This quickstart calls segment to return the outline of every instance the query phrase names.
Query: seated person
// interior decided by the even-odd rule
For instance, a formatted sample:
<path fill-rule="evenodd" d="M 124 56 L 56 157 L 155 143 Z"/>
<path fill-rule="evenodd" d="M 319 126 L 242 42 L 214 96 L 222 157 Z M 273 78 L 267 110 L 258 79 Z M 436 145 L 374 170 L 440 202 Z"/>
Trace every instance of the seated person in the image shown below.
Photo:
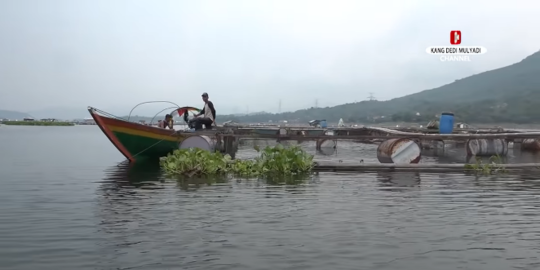
<path fill-rule="evenodd" d="M 208 100 L 208 94 L 203 92 L 202 97 L 202 98 L 205 103 L 203 110 L 198 114 L 194 116 L 197 118 L 191 119 L 188 123 L 189 128 L 194 128 L 197 132 L 197 130 L 201 130 L 203 125 L 204 125 L 206 129 L 210 129 L 212 128 L 212 124 L 215 123 L 216 113 L 214 106 L 212 102 Z"/>
<path fill-rule="evenodd" d="M 173 129 L 173 124 L 172 115 L 168 114 L 164 117 L 166 118 L 162 121 L 159 121 L 158 124 L 160 128 L 166 128 Z"/>

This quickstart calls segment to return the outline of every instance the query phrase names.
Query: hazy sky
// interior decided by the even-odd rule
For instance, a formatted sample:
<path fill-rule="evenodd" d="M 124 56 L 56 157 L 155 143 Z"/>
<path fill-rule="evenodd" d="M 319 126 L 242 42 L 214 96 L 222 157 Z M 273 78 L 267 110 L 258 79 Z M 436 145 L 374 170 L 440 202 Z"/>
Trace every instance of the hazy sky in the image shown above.
<path fill-rule="evenodd" d="M 436 87 L 473 74 L 511 64 L 539 50 L 540 1 L 534 0 L 471 0 L 467 1 L 419 0 L 375 1 L 353 0 L 279 0 L 267 1 L 139 0 L 0 0 L 0 108 L 24 111 L 54 107 L 85 107 L 90 105 L 100 108 L 129 110 L 130 105 L 147 100 L 171 100 L 181 105 L 202 106 L 201 93 L 208 92 L 219 113 L 228 113 L 263 110 L 276 112 L 281 98 L 283 111 L 314 106 L 316 98 L 319 106 L 330 106 L 366 99 L 371 91 L 381 101 Z M 462 30 L 462 45 L 486 46 L 488 53 L 471 57 L 471 62 L 441 62 L 438 56 L 425 53 L 427 46 L 449 45 L 449 30 Z"/>

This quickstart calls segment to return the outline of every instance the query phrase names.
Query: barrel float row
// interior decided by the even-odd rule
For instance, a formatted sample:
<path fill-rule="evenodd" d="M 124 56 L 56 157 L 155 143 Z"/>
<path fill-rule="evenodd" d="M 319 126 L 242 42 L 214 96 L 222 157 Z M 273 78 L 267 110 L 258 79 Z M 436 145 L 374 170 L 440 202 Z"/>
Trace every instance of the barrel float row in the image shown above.
<path fill-rule="evenodd" d="M 421 158 L 421 144 L 411 139 L 401 138 L 403 139 L 392 139 L 385 141 L 378 146 L 377 153 L 378 160 L 382 163 L 418 163 Z M 470 156 L 494 156 L 493 155 L 506 156 L 508 152 L 508 142 L 504 139 L 473 139 L 467 141 L 466 146 L 467 155 Z M 528 147 L 531 149 L 540 149 L 540 142 L 535 140 L 528 141 L 524 140 L 524 143 L 529 143 Z"/>
<path fill-rule="evenodd" d="M 504 139 L 473 139 L 467 141 L 466 145 L 467 155 L 472 156 L 491 156 L 496 155 L 505 156 L 508 152 L 508 142 Z"/>

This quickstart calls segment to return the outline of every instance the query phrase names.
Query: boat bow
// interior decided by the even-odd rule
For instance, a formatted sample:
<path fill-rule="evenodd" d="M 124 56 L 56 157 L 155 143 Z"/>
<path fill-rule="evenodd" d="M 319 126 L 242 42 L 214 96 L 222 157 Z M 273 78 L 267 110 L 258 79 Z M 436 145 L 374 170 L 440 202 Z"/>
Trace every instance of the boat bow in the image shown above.
<path fill-rule="evenodd" d="M 173 130 L 156 127 L 128 121 L 124 119 L 102 111 L 92 107 L 88 107 L 88 111 L 98 126 L 114 146 L 131 162 L 135 161 L 142 158 L 158 159 L 158 158 L 166 155 L 179 147 L 179 143 L 183 141 L 184 137 Z"/>

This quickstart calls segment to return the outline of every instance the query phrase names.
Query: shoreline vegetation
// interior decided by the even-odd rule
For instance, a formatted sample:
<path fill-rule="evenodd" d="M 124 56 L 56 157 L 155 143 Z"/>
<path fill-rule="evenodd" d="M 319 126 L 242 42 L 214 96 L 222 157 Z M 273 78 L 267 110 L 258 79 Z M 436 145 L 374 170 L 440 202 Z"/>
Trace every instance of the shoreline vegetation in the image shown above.
<path fill-rule="evenodd" d="M 4 121 L 0 123 L 6 125 L 27 126 L 74 126 L 74 124 L 70 122 L 59 122 L 41 121 Z"/>

